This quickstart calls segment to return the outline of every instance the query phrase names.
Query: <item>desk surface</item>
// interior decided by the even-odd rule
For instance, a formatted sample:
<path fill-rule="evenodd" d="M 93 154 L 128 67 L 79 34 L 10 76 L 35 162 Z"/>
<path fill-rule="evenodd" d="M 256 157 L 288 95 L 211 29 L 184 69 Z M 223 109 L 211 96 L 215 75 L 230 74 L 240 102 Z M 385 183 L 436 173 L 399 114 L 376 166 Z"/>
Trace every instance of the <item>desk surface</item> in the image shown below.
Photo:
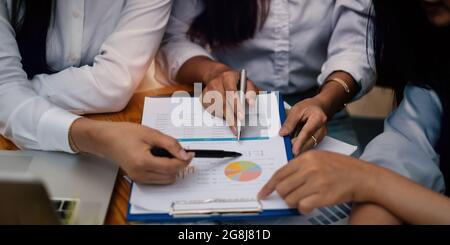
<path fill-rule="evenodd" d="M 165 96 L 170 95 L 176 91 L 182 90 L 186 91 L 190 91 L 193 89 L 189 86 L 175 86 L 171 87 L 168 87 L 157 89 L 140 92 L 135 94 L 125 109 L 118 113 L 90 115 L 86 116 L 86 117 L 97 120 L 121 122 L 129 122 L 140 123 L 141 121 L 144 103 L 144 98 L 147 96 Z M 126 215 L 130 191 L 130 186 L 127 181 L 123 178 L 123 174 L 119 174 L 117 178 L 111 201 L 105 223 L 108 224 L 126 224 Z M 1 136 L 0 137 L 0 150 L 18 150 L 18 148 L 11 142 Z"/>

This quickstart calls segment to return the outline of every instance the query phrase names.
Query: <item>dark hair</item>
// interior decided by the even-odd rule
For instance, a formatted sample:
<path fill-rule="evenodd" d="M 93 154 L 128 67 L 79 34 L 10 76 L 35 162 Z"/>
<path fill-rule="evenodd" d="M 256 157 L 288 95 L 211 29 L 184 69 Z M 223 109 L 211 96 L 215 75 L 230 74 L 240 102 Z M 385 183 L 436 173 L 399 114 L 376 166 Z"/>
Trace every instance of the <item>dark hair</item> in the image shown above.
<path fill-rule="evenodd" d="M 187 34 L 191 40 L 200 42 L 203 45 L 208 45 L 212 48 L 232 47 L 238 45 L 247 40 L 253 38 L 257 31 L 263 27 L 270 10 L 270 0 L 202 0 L 204 5 L 204 9 L 193 21 Z"/>
<path fill-rule="evenodd" d="M 53 0 L 12 0 L 11 23 L 16 33 L 16 39 L 22 59 L 22 64 L 24 70 L 30 79 L 37 74 L 48 73 L 46 58 L 46 44 L 47 34 L 52 12 Z"/>
<path fill-rule="evenodd" d="M 437 27 L 430 22 L 418 0 L 373 0 L 373 9 L 375 13 L 373 42 L 375 54 L 375 62 L 379 85 L 392 87 L 395 91 L 398 103 L 402 98 L 403 90 L 407 83 L 412 83 L 418 86 L 434 90 L 439 96 L 444 109 L 440 140 L 436 148 L 441 157 L 441 169 L 447 184 L 447 195 L 450 194 L 449 126 L 450 106 L 449 102 L 450 92 L 449 88 L 450 78 L 450 26 L 442 27 Z"/>
<path fill-rule="evenodd" d="M 408 82 L 412 82 L 419 86 L 424 86 L 437 89 L 445 86 L 450 79 L 449 58 L 449 31 L 449 27 L 437 27 L 430 23 L 418 0 L 397 0 L 393 1 L 379 0 L 373 0 L 373 9 L 375 12 L 373 45 L 375 50 L 375 62 L 378 78 L 378 85 L 393 87 L 400 97 L 403 89 Z"/>

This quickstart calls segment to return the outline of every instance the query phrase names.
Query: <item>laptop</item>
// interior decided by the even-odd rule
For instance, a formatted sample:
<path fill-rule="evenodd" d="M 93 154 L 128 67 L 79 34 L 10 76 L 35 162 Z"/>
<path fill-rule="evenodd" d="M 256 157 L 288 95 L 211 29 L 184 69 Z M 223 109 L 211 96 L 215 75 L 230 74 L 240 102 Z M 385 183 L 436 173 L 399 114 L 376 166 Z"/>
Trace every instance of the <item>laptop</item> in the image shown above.
<path fill-rule="evenodd" d="M 118 171 L 118 166 L 109 160 L 89 155 L 74 155 L 63 153 L 32 151 L 20 151 L 16 152 L 0 151 L 0 198 L 2 205 L 0 205 L 0 224 L 73 224 L 88 225 L 103 224 L 105 219 Z"/>

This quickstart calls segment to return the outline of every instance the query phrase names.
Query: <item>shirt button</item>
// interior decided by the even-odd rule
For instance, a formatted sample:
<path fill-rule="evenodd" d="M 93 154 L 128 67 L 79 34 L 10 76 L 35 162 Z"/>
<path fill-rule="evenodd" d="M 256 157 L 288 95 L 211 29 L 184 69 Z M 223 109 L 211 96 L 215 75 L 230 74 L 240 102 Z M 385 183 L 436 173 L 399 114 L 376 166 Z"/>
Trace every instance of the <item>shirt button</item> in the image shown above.
<path fill-rule="evenodd" d="M 80 11 L 76 10 L 74 12 L 73 10 L 73 14 L 72 12 L 74 18 L 79 18 L 81 15 Z"/>

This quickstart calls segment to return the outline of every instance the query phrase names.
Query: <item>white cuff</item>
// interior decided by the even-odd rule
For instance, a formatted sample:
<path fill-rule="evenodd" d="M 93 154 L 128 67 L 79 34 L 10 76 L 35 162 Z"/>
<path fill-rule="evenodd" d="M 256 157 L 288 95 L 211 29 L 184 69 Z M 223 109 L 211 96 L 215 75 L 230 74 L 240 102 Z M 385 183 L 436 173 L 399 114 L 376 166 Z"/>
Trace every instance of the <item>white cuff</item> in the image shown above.
<path fill-rule="evenodd" d="M 59 108 L 52 108 L 44 113 L 41 118 L 38 124 L 37 131 L 37 138 L 41 149 L 47 151 L 61 151 L 70 153 L 74 153 L 70 146 L 69 139 L 69 130 L 72 124 L 76 119 L 81 117 L 66 111 Z"/>

